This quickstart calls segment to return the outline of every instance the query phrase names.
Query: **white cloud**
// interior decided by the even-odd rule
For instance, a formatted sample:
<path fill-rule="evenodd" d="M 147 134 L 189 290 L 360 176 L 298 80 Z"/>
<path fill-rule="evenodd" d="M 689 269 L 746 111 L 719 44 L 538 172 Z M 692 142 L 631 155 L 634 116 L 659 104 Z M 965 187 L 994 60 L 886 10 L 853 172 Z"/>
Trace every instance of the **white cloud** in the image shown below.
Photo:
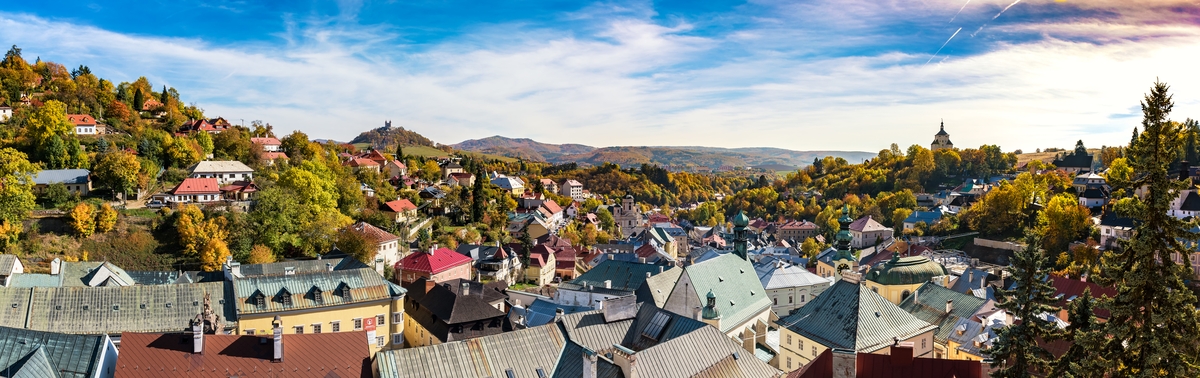
<path fill-rule="evenodd" d="M 234 120 L 264 119 L 280 130 L 301 129 L 314 138 L 347 139 L 388 119 L 446 144 L 498 134 L 550 142 L 601 145 L 673 145 L 768 146 L 807 150 L 828 149 L 878 150 L 893 142 L 903 145 L 929 143 L 941 117 L 958 146 L 999 144 L 1007 149 L 1067 146 L 1078 138 L 1093 146 L 1125 143 L 1138 118 L 1112 118 L 1131 111 L 1157 76 L 1174 86 L 1177 118 L 1200 116 L 1200 75 L 1184 57 L 1200 57 L 1200 28 L 1185 25 L 1115 26 L 1090 20 L 1037 26 L 1023 24 L 991 27 L 997 32 L 1038 30 L 1048 35 L 1040 41 L 996 45 L 991 51 L 921 67 L 928 57 L 896 53 L 846 57 L 798 57 L 775 48 L 788 42 L 766 29 L 739 30 L 726 36 L 690 36 L 691 24 L 660 25 L 643 19 L 618 16 L 599 18 L 600 32 L 590 36 L 501 25 L 421 50 L 404 44 L 384 27 L 347 26 L 336 22 L 290 23 L 278 46 L 263 43 L 217 46 L 198 40 L 129 35 L 31 16 L 0 13 L 0 38 L 69 66 L 86 64 L 104 78 L 131 81 L 144 74 L 156 85 L 174 86 L 212 115 Z M 1064 41 L 1072 36 L 1104 36 L 1104 43 Z M 961 1 L 934 4 L 956 10 Z M 849 6 L 869 14 L 880 10 Z M 733 44 L 740 54 L 724 55 Z M 813 40 L 819 36 L 792 31 Z"/>

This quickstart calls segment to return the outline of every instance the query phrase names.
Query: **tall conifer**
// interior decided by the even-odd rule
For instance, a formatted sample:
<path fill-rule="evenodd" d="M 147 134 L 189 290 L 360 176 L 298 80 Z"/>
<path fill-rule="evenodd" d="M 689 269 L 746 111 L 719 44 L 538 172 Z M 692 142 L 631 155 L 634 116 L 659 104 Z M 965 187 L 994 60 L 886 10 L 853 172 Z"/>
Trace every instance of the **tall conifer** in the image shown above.
<path fill-rule="evenodd" d="M 1124 200 L 1118 211 L 1135 220 L 1133 238 L 1120 243 L 1124 252 L 1106 255 L 1104 259 L 1104 274 L 1115 282 L 1118 293 L 1105 307 L 1111 308 L 1111 316 L 1105 327 L 1112 340 L 1104 356 L 1113 363 L 1107 368 L 1113 376 L 1130 377 L 1200 377 L 1197 361 L 1200 325 L 1196 310 L 1196 296 L 1185 286 L 1184 279 L 1191 276 L 1191 268 L 1173 262 L 1172 254 L 1191 255 L 1186 241 L 1196 239 L 1196 234 L 1190 231 L 1192 223 L 1168 215 L 1172 202 L 1189 184 L 1176 179 L 1171 164 L 1179 154 L 1183 141 L 1182 125 L 1167 119 L 1174 105 L 1165 83 L 1156 82 L 1141 104 L 1143 113 L 1142 132 L 1134 134 L 1135 138 L 1126 155 L 1136 175 L 1129 189 L 1144 188 L 1144 195 Z"/>
<path fill-rule="evenodd" d="M 1017 320 L 1014 324 L 1001 328 L 997 331 L 998 337 L 993 346 L 984 351 L 993 357 L 992 367 L 998 369 L 990 376 L 998 378 L 1030 377 L 1032 372 L 1048 372 L 1054 356 L 1038 344 L 1039 341 L 1052 340 L 1060 336 L 1061 330 L 1047 319 L 1047 315 L 1057 314 L 1059 309 L 1055 308 L 1054 287 L 1049 283 L 1048 273 L 1051 266 L 1048 258 L 1040 249 L 1037 238 L 1029 237 L 1025 248 L 1015 253 L 1009 271 L 1016 285 L 1012 290 L 997 289 L 998 307 L 1005 310 Z"/>

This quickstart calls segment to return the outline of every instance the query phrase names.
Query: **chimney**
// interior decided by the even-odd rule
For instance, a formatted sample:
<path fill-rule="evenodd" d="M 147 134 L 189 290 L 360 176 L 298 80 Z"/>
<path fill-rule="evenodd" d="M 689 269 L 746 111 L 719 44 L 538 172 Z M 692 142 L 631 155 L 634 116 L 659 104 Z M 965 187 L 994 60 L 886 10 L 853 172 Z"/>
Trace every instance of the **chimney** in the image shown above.
<path fill-rule="evenodd" d="M 432 255 L 435 253 L 436 249 L 438 249 L 438 245 L 439 244 L 435 243 L 429 248 L 429 254 Z"/>
<path fill-rule="evenodd" d="M 946 303 L 946 308 L 945 306 L 946 311 L 944 311 L 948 314 L 952 312 L 954 307 L 953 306 L 953 300 L 947 300 Z"/>
<path fill-rule="evenodd" d="M 282 339 L 283 335 L 282 330 L 282 324 L 280 316 L 276 315 L 272 321 L 273 327 L 273 358 L 272 362 L 282 362 L 283 358 L 283 348 Z"/>
<path fill-rule="evenodd" d="M 56 275 L 60 274 L 61 268 L 61 264 L 62 262 L 60 258 L 56 258 L 51 261 L 51 273 L 52 275 Z"/>
<path fill-rule="evenodd" d="M 741 335 L 743 349 L 752 354 L 755 352 L 755 345 L 756 335 L 753 329 L 749 327 L 744 329 Z"/>
<path fill-rule="evenodd" d="M 461 295 L 465 297 L 470 295 L 470 283 L 465 281 L 461 283 L 460 288 L 461 286 L 460 295 Z"/>
<path fill-rule="evenodd" d="M 552 322 L 556 323 L 560 321 L 564 315 L 564 310 L 561 308 L 556 308 L 555 310 L 555 314 L 553 319 Z"/>
<path fill-rule="evenodd" d="M 203 334 L 203 321 L 199 319 L 194 320 L 192 325 L 193 345 L 193 354 L 202 354 L 203 352 L 204 335 Z"/>
<path fill-rule="evenodd" d="M 973 270 L 968 269 L 967 272 L 968 275 L 967 278 L 968 283 L 973 282 Z"/>
<path fill-rule="evenodd" d="M 919 287 L 918 290 L 914 290 L 912 294 L 913 302 L 917 304 L 921 303 L 918 301 Z"/>
<path fill-rule="evenodd" d="M 665 269 L 665 267 L 663 266 L 659 266 L 659 270 L 658 268 L 659 273 L 663 273 Z"/>
<path fill-rule="evenodd" d="M 597 353 L 583 346 L 582 360 L 583 359 L 582 378 L 597 378 L 598 357 Z"/>
<path fill-rule="evenodd" d="M 645 257 L 639 257 L 639 263 L 644 264 L 646 264 L 647 260 Z"/>
<path fill-rule="evenodd" d="M 693 312 L 693 319 L 699 321 L 703 320 L 702 319 L 701 311 L 701 307 L 699 306 L 695 306 Z"/>
<path fill-rule="evenodd" d="M 1086 283 L 1088 275 L 1085 273 L 1081 273 L 1080 277 L 1080 281 Z"/>
<path fill-rule="evenodd" d="M 832 350 L 832 359 L 833 371 L 832 378 L 856 378 L 856 351 L 852 349 L 846 349 L 836 348 Z"/>
<path fill-rule="evenodd" d="M 891 367 L 907 367 L 912 364 L 914 357 L 914 344 L 911 342 L 897 342 L 892 345 L 889 353 L 891 357 Z"/>
<path fill-rule="evenodd" d="M 651 272 L 646 272 L 646 278 L 650 278 L 652 276 Z"/>
<path fill-rule="evenodd" d="M 612 281 L 610 280 L 605 280 L 604 283 L 604 288 L 607 289 L 611 289 L 612 287 Z"/>
<path fill-rule="evenodd" d="M 334 271 L 334 267 L 331 263 L 327 263 L 325 264 L 326 270 L 327 272 L 331 272 Z"/>

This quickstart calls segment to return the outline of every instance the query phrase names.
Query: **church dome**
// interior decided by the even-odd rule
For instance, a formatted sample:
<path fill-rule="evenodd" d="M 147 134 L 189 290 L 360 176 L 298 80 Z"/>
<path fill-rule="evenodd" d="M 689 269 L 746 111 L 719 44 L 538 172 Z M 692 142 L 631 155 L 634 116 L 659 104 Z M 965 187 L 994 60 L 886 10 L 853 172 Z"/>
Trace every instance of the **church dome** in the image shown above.
<path fill-rule="evenodd" d="M 883 285 L 907 285 L 927 282 L 934 277 L 947 275 L 948 271 L 941 265 L 925 257 L 917 256 L 899 258 L 895 254 L 892 259 L 871 269 L 867 274 L 867 280 Z"/>

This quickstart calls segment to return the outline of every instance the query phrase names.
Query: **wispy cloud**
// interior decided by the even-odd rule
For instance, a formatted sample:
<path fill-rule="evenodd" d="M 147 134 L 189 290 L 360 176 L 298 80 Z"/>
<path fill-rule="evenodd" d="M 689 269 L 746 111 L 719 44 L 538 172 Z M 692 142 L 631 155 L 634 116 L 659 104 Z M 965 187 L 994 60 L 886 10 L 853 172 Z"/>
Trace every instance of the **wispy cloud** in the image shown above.
<path fill-rule="evenodd" d="M 1200 73 L 1179 57 L 1200 56 L 1200 27 L 1167 9 L 1162 23 L 1138 23 L 1148 17 L 1142 10 L 1125 12 L 1122 3 L 1103 1 L 1074 6 L 1072 12 L 1096 12 L 1105 16 L 1044 20 L 1030 17 L 1059 8 L 1051 1 L 1027 0 L 988 30 L 990 35 L 1034 36 L 984 43 L 980 39 L 951 42 L 961 30 L 981 24 L 1011 1 L 976 0 L 970 8 L 959 2 L 862 2 L 757 3 L 761 14 L 737 15 L 736 26 L 715 29 L 711 20 L 665 17 L 645 4 L 602 3 L 563 15 L 564 22 L 583 23 L 583 27 L 560 28 L 516 22 L 485 25 L 432 44 L 412 44 L 390 24 L 363 25 L 340 18 L 296 17 L 286 21 L 275 42 L 246 42 L 217 45 L 204 40 L 127 34 L 33 15 L 0 13 L 0 38 L 70 66 L 86 64 L 104 77 L 131 81 L 144 74 L 155 84 L 172 85 L 211 114 L 233 119 L 263 119 L 284 130 L 301 129 L 313 137 L 346 139 L 387 119 L 447 143 L 499 134 L 559 143 L 673 145 L 766 146 L 800 149 L 853 149 L 874 151 L 891 143 L 927 144 L 941 117 L 959 145 L 999 144 L 1008 149 L 1061 146 L 1080 138 L 1091 145 L 1123 143 L 1137 120 L 1121 117 L 1158 76 L 1173 85 L 1179 117 L 1200 115 Z M 925 62 L 918 61 L 936 41 L 901 40 L 896 18 L 926 19 L 944 29 L 947 14 L 957 18 L 959 29 Z M 343 3 L 347 14 L 364 14 L 360 2 Z M 926 67 L 944 49 L 956 58 Z"/>

